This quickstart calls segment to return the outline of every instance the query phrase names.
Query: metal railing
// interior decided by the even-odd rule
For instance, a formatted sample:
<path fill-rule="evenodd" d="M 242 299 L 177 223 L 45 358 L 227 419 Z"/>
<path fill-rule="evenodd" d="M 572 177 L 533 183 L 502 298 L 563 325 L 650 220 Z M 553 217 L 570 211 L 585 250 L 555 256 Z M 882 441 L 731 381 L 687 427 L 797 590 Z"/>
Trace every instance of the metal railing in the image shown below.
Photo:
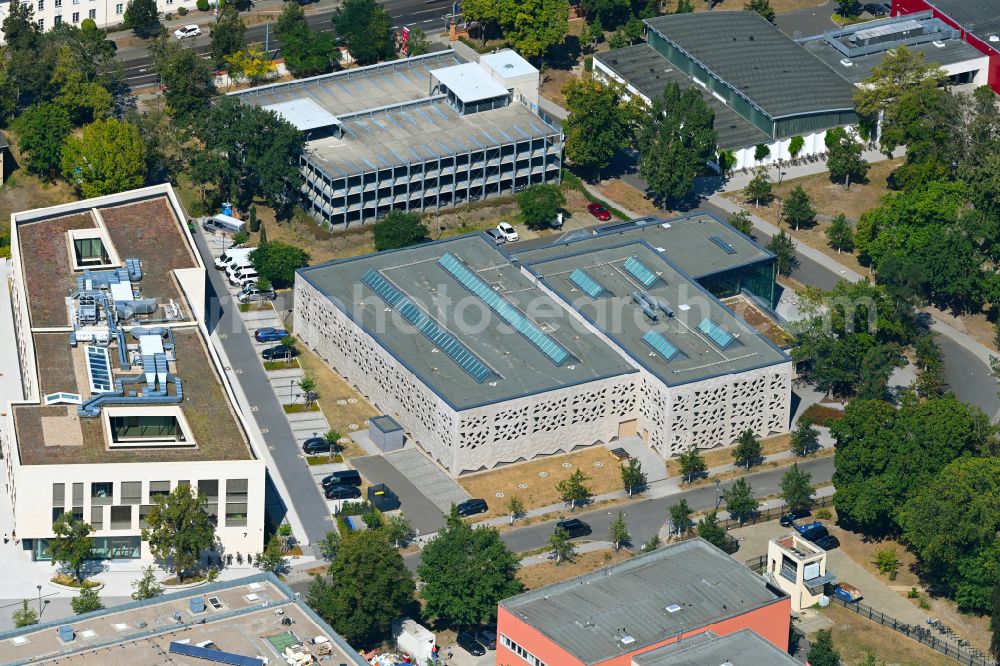
<path fill-rule="evenodd" d="M 742 522 L 734 519 L 718 520 L 718 525 L 726 531 L 762 522 L 766 522 L 777 519 L 786 514 L 788 510 L 787 506 L 775 507 L 759 512 L 747 518 Z M 827 507 L 833 505 L 833 495 L 816 498 L 813 502 L 812 509 Z"/>

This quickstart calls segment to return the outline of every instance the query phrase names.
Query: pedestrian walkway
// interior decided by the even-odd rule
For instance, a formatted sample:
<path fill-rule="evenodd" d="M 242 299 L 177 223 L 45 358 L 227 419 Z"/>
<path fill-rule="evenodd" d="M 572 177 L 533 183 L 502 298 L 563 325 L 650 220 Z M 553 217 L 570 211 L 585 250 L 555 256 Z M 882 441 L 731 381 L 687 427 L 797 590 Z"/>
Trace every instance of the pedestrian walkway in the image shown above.
<path fill-rule="evenodd" d="M 448 513 L 452 504 L 459 504 L 471 497 L 450 477 L 430 459 L 414 447 L 410 446 L 384 455 L 384 458 L 411 481 L 417 489 L 421 492 L 443 512 Z"/>
<path fill-rule="evenodd" d="M 625 449 L 629 456 L 639 461 L 646 476 L 648 483 L 655 483 L 666 479 L 668 475 L 664 459 L 642 439 L 636 435 L 632 435 L 604 445 L 610 450 L 620 448 Z"/>

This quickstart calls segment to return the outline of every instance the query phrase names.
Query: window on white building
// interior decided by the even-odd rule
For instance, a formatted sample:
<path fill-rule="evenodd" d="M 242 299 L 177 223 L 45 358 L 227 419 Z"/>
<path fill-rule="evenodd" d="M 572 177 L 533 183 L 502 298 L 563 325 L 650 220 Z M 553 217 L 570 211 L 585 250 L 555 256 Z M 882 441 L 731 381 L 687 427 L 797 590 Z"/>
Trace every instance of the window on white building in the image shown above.
<path fill-rule="evenodd" d="M 90 9 L 88 12 L 88 17 L 91 19 L 96 19 L 96 9 Z"/>
<path fill-rule="evenodd" d="M 62 15 L 58 15 L 54 17 L 54 26 L 58 26 L 62 24 Z"/>
<path fill-rule="evenodd" d="M 79 12 L 73 12 L 72 17 L 72 21 L 75 25 L 75 23 L 79 23 L 80 16 Z"/>
<path fill-rule="evenodd" d="M 37 5 L 37 10 L 40 12 L 44 10 L 45 4 L 44 0 L 38 0 Z"/>
<path fill-rule="evenodd" d="M 78 5 L 80 2 L 80 0 L 73 0 L 72 3 L 74 5 Z"/>
<path fill-rule="evenodd" d="M 119 15 L 123 14 L 123 4 L 116 4 L 116 8 L 115 10 L 117 15 Z"/>
<path fill-rule="evenodd" d="M 38 27 L 40 31 L 44 31 L 45 28 L 44 23 L 44 19 L 39 19 L 37 22 Z"/>

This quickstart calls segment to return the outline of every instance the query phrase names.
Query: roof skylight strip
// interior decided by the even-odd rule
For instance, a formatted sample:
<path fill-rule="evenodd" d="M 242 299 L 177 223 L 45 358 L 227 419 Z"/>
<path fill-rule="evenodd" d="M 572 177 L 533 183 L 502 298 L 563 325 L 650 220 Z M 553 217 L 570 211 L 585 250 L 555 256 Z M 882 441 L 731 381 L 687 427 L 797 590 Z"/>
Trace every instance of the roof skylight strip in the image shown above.
<path fill-rule="evenodd" d="M 731 334 L 724 330 L 716 323 L 709 318 L 704 318 L 697 328 L 708 337 L 714 343 L 721 349 L 726 349 L 735 339 Z"/>
<path fill-rule="evenodd" d="M 596 299 L 605 292 L 605 289 L 584 270 L 577 268 L 570 274 L 569 279 L 589 296 L 594 299 Z"/>
<path fill-rule="evenodd" d="M 678 355 L 679 349 L 661 334 L 655 331 L 651 330 L 642 335 L 642 340 L 666 361 L 670 361 Z"/>
<path fill-rule="evenodd" d="M 646 287 L 650 286 L 657 280 L 657 275 L 640 261 L 634 257 L 629 257 L 625 262 L 623 267 L 628 272 L 636 279 Z"/>

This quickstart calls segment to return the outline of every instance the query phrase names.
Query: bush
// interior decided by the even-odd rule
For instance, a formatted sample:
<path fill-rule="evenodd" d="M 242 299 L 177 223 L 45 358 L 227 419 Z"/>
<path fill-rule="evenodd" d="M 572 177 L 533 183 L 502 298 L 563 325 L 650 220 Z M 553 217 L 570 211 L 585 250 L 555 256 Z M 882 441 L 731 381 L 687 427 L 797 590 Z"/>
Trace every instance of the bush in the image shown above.
<path fill-rule="evenodd" d="M 183 7 L 179 7 L 177 10 L 177 14 L 182 17 L 187 15 L 189 13 L 187 8 Z"/>
<path fill-rule="evenodd" d="M 172 20 L 173 18 L 173 13 L 172 13 L 169 12 L 164 14 L 164 19 L 168 21 Z"/>
<path fill-rule="evenodd" d="M 81 22 L 81 31 L 85 32 L 89 32 L 97 29 L 97 24 L 93 19 L 87 18 Z"/>
<path fill-rule="evenodd" d="M 911 587 L 910 591 L 907 594 L 907 598 L 912 599 L 920 599 L 920 594 L 916 587 Z"/>
<path fill-rule="evenodd" d="M 832 514 L 830 510 L 825 508 L 821 508 L 814 512 L 815 518 L 819 520 L 829 520 L 832 518 Z"/>
<path fill-rule="evenodd" d="M 199 11 L 205 12 L 209 11 L 210 6 L 208 0 L 197 0 L 196 6 Z"/>
<path fill-rule="evenodd" d="M 584 64 L 584 69 L 588 72 L 592 71 L 593 67 L 593 56 L 589 55 L 585 57 Z"/>

